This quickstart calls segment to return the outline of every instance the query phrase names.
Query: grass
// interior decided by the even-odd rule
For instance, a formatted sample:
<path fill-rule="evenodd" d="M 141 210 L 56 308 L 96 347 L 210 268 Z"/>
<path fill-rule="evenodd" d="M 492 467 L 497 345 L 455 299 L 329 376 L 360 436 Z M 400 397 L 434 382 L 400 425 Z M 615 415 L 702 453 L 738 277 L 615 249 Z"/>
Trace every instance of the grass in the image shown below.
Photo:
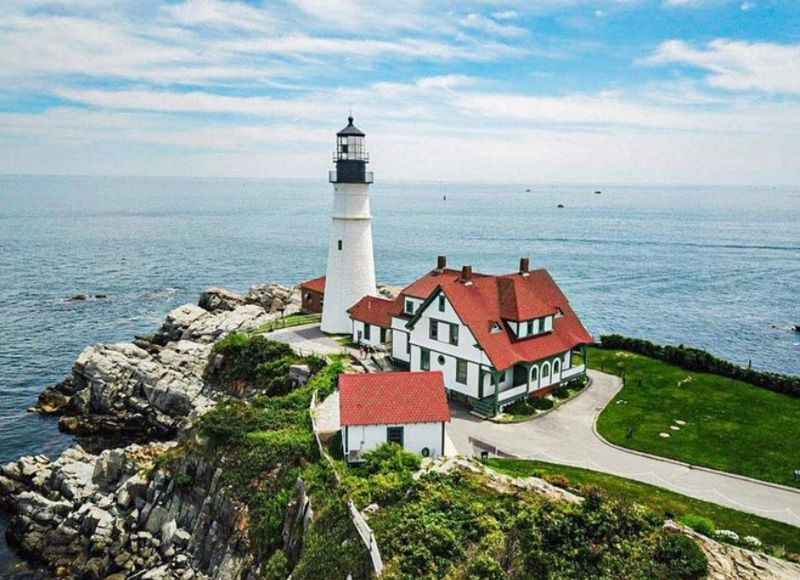
<path fill-rule="evenodd" d="M 314 313 L 309 314 L 301 313 L 295 313 L 288 316 L 270 321 L 258 327 L 253 333 L 258 334 L 270 332 L 281 329 L 308 324 L 316 323 L 321 321 L 321 315 Z"/>
<path fill-rule="evenodd" d="M 767 546 L 773 548 L 784 548 L 791 553 L 800 554 L 800 528 L 692 498 L 651 485 L 591 470 L 531 460 L 493 459 L 487 460 L 487 465 L 499 471 L 515 477 L 566 477 L 572 486 L 594 486 L 601 489 L 611 498 L 643 505 L 657 513 L 677 520 L 688 515 L 700 516 L 711 520 L 717 528 L 733 530 L 741 536 L 751 535 L 757 537 Z"/>
<path fill-rule="evenodd" d="M 800 437 L 800 399 L 777 393 L 742 382 L 706 373 L 693 372 L 653 359 L 624 351 L 592 348 L 589 357 L 589 367 L 624 376 L 625 385 L 599 417 L 597 427 L 604 438 L 618 445 L 703 466 L 789 486 L 800 488 L 800 481 L 795 479 L 793 471 L 800 468 L 800 455 L 795 444 Z M 679 430 L 670 429 L 676 420 L 684 421 Z M 670 433 L 670 438 L 662 438 L 659 433 Z"/>

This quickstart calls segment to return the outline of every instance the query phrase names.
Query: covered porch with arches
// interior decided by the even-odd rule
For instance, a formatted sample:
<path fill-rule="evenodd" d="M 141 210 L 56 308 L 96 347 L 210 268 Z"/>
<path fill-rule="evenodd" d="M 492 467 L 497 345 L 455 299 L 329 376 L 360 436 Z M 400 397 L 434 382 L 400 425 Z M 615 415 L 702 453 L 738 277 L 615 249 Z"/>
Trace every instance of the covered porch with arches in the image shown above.
<path fill-rule="evenodd" d="M 521 363 L 506 371 L 495 371 L 487 374 L 493 385 L 492 394 L 478 401 L 475 407 L 478 412 L 486 416 L 493 416 L 503 408 L 525 397 L 541 397 L 545 396 L 560 386 L 586 374 L 587 351 L 585 345 L 557 355 L 536 361 Z"/>

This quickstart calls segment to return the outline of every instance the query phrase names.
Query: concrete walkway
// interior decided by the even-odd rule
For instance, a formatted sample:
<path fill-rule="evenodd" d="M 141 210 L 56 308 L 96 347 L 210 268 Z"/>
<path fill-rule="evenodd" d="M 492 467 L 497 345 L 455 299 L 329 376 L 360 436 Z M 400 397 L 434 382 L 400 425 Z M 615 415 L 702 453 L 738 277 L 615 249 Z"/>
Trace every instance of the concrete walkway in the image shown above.
<path fill-rule="evenodd" d="M 300 355 L 315 354 L 319 356 L 327 356 L 339 354 L 349 354 L 349 350 L 344 346 L 320 330 L 320 323 L 315 323 L 296 326 L 273 331 L 263 334 L 269 339 L 288 344 Z"/>
<path fill-rule="evenodd" d="M 623 385 L 618 377 L 590 370 L 593 385 L 573 400 L 545 416 L 525 423 L 509 424 L 498 424 L 482 420 L 461 409 L 452 409 L 453 417 L 448 431 L 459 452 L 466 455 L 478 454 L 470 438 L 474 438 L 499 450 L 520 457 L 592 469 L 655 485 L 689 496 L 794 525 L 800 527 L 800 492 L 709 470 L 694 469 L 678 463 L 649 457 L 615 447 L 601 439 L 593 429 L 596 418 Z"/>

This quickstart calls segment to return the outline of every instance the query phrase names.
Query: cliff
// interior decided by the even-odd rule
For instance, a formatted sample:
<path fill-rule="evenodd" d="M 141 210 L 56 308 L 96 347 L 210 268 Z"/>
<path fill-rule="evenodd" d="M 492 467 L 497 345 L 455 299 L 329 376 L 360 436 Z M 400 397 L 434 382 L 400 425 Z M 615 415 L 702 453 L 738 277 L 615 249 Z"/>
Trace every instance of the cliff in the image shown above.
<path fill-rule="evenodd" d="M 25 457 L 0 467 L 0 508 L 11 514 L 7 538 L 25 557 L 45 563 L 57 577 L 102 579 L 265 579 L 370 578 L 373 566 L 348 512 L 350 500 L 366 516 L 383 560 L 385 578 L 434 577 L 465 578 L 597 577 L 663 578 L 784 579 L 800 577 L 799 565 L 706 538 L 635 505 L 610 500 L 591 487 L 565 490 L 536 477 L 515 478 L 495 472 L 475 461 L 458 458 L 424 462 L 399 448 L 381 447 L 359 468 L 346 468 L 343 463 L 321 461 L 308 410 L 312 400 L 332 393 L 343 363 L 295 355 L 288 346 L 268 341 L 251 332 L 280 314 L 297 310 L 297 293 L 273 284 L 240 296 L 218 288 L 203 293 L 198 304 L 175 308 L 154 335 L 126 343 L 88 347 L 78 358 L 69 378 L 41 394 L 38 410 L 58 416 L 61 429 L 107 442 L 108 448 L 95 450 L 75 445 L 53 460 L 42 456 Z M 289 370 L 301 363 L 310 376 L 309 384 L 298 384 Z M 116 445 L 120 434 L 135 441 Z M 328 451 L 335 455 L 341 448 L 333 441 Z"/>

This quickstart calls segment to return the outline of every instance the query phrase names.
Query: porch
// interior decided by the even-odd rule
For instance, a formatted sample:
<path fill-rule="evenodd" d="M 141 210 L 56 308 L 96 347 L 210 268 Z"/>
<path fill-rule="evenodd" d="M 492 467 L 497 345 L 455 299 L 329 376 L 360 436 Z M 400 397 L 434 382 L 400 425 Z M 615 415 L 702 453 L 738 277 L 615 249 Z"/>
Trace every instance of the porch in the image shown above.
<path fill-rule="evenodd" d="M 584 347 L 578 351 L 570 351 L 554 358 L 534 362 L 515 365 L 510 374 L 510 380 L 503 380 L 504 372 L 490 374 L 494 388 L 493 393 L 474 402 L 473 406 L 475 411 L 484 416 L 491 417 L 495 415 L 504 407 L 526 397 L 544 396 L 551 391 L 586 374 L 586 353 Z"/>

